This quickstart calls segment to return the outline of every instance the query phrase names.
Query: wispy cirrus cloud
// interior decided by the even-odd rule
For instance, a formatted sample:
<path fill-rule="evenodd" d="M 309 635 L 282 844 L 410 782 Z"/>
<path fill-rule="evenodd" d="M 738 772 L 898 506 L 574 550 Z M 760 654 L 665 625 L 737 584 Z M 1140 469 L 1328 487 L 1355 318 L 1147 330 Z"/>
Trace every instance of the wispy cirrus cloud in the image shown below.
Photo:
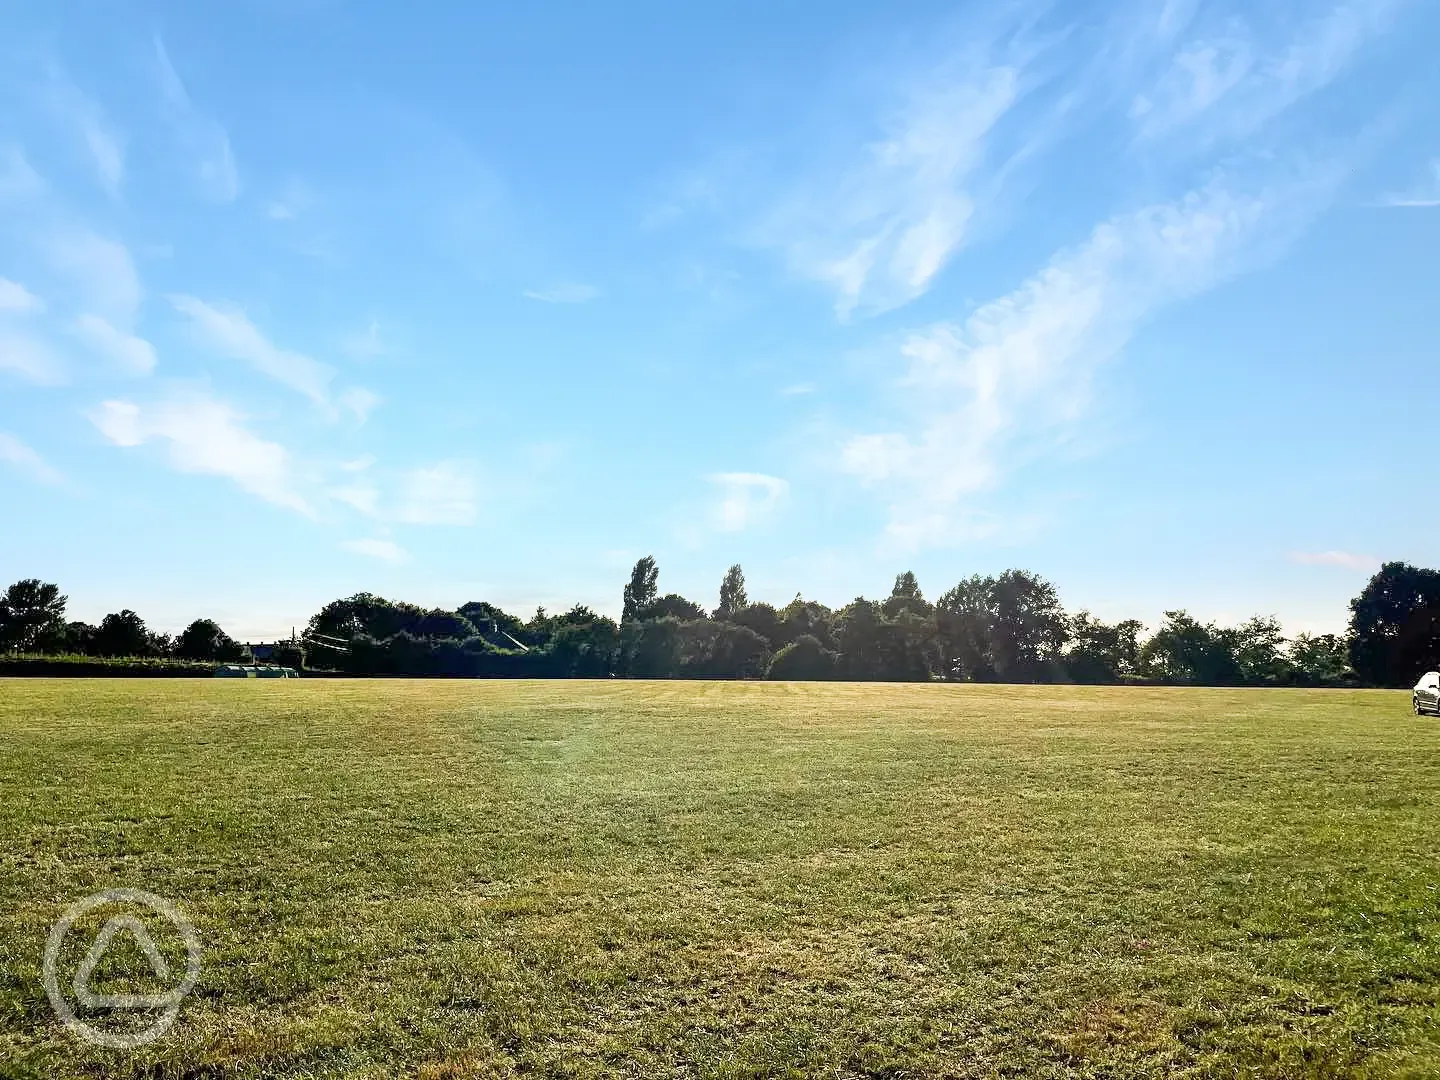
<path fill-rule="evenodd" d="M 1155 205 L 1102 222 L 1081 246 L 1057 253 L 1043 270 L 1010 294 L 982 305 L 962 323 L 944 322 L 910 334 L 900 350 L 904 371 L 899 383 L 917 409 L 904 430 L 856 435 L 841 448 L 841 468 L 865 484 L 882 485 L 891 498 L 888 539 L 903 549 L 945 543 L 967 534 L 974 515 L 962 500 L 995 486 L 1006 470 L 1064 436 L 1087 407 L 1093 373 L 1126 345 L 1137 328 L 1161 309 L 1263 261 L 1280 249 L 1330 196 L 1340 169 L 1308 168 L 1297 178 L 1249 190 L 1220 176 L 1177 201 Z"/>
<path fill-rule="evenodd" d="M 344 467 L 352 478 L 328 490 L 328 497 L 366 516 L 385 523 L 430 526 L 463 526 L 473 524 L 479 515 L 479 486 L 473 464 L 463 461 L 446 461 L 403 469 L 375 470 L 373 459 L 363 459 Z"/>
<path fill-rule="evenodd" d="M 596 299 L 602 294 L 596 286 L 585 284 L 563 284 L 544 289 L 526 290 L 523 295 L 527 298 L 548 303 L 561 304 L 576 304 L 585 303 Z"/>
<path fill-rule="evenodd" d="M 1440 158 L 1430 162 L 1429 169 L 1430 174 L 1427 181 L 1406 192 L 1389 193 L 1379 200 L 1379 205 L 1391 208 L 1431 208 L 1440 207 Z"/>
<path fill-rule="evenodd" d="M 881 137 L 864 146 L 858 159 L 842 169 L 838 183 L 817 177 L 767 215 L 754 232 L 759 246 L 779 246 L 796 274 L 829 285 L 835 292 L 835 312 L 844 321 L 857 311 L 872 314 L 895 309 L 923 295 L 965 241 L 976 203 L 965 184 L 985 156 L 986 138 L 1021 96 L 1022 57 L 997 58 L 990 50 L 976 50 L 951 60 L 912 87 L 906 101 L 883 123 Z"/>
<path fill-rule="evenodd" d="M 158 76 L 168 115 L 183 153 L 188 155 L 198 185 L 207 198 L 220 202 L 232 202 L 239 193 L 240 181 L 227 131 L 220 123 L 195 105 L 174 66 L 162 40 L 157 37 L 154 41 Z"/>
<path fill-rule="evenodd" d="M 177 294 L 168 298 L 175 310 L 188 318 L 198 341 L 221 356 L 247 364 L 258 372 L 303 395 L 332 417 L 344 412 L 363 422 L 380 400 L 379 396 L 364 388 L 350 387 L 335 397 L 330 389 L 336 374 L 335 368 L 304 353 L 279 347 L 257 328 L 241 307 L 225 303 L 210 303 L 189 295 Z"/>
<path fill-rule="evenodd" d="M 36 451 L 16 437 L 4 432 L 0 432 L 0 461 L 26 476 L 38 482 L 46 484 L 61 484 L 64 480 L 64 476 L 60 471 L 52 466 Z"/>
<path fill-rule="evenodd" d="M 1182 134 L 1190 151 L 1221 138 L 1245 138 L 1304 98 L 1333 83 L 1368 43 L 1387 31 L 1410 0 L 1342 0 L 1304 23 L 1288 40 L 1269 40 L 1246 19 L 1232 15 L 1183 41 L 1153 85 L 1134 97 L 1130 113 L 1141 139 L 1173 134 Z"/>
<path fill-rule="evenodd" d="M 408 561 L 408 554 L 394 541 L 381 538 L 361 538 L 345 541 L 340 545 L 343 549 L 366 557 L 395 564 Z"/>
<path fill-rule="evenodd" d="M 247 428 L 244 416 L 229 404 L 201 393 L 189 393 L 143 403 L 125 400 L 107 400 L 88 415 L 99 432 L 115 446 L 134 449 L 154 442 L 164 447 L 167 463 L 178 472 L 226 477 L 242 489 L 270 503 L 309 516 L 316 516 L 309 502 L 297 489 L 292 458 L 283 446 L 257 436 Z"/>
<path fill-rule="evenodd" d="M 125 136 L 108 121 L 101 106 L 86 94 L 58 67 L 51 66 L 46 96 L 53 112 L 69 127 L 73 129 L 87 151 L 101 186 L 113 197 L 118 196 L 124 175 L 126 142 Z"/>
<path fill-rule="evenodd" d="M 1380 568 L 1381 562 L 1378 558 L 1368 555 L 1335 550 L 1319 552 L 1292 552 L 1289 557 L 1292 562 L 1302 565 L 1336 567 L 1363 573 L 1372 573 Z"/>

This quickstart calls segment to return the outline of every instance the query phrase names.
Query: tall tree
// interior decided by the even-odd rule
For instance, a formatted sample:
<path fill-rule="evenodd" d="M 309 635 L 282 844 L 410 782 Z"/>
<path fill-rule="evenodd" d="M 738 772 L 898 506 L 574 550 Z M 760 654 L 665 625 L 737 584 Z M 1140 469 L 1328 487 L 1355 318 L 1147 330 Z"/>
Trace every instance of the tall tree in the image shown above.
<path fill-rule="evenodd" d="M 1385 563 L 1350 605 L 1350 656 L 1355 673 L 1364 682 L 1384 686 L 1411 686 L 1418 675 L 1440 664 L 1440 571 L 1415 567 L 1402 561 Z"/>
<path fill-rule="evenodd" d="M 631 581 L 624 588 L 622 622 L 632 622 L 642 617 L 643 612 L 658 598 L 658 568 L 655 558 L 647 555 L 637 561 L 632 571 Z"/>
<path fill-rule="evenodd" d="M 38 651 L 52 644 L 64 634 L 67 597 L 61 594 L 57 585 L 33 579 L 24 579 L 8 587 L 0 601 L 0 648 L 25 651 Z"/>
<path fill-rule="evenodd" d="M 925 601 L 914 572 L 906 571 L 897 576 L 891 593 L 882 606 L 884 615 L 891 620 L 904 613 L 913 613 L 927 618 L 933 611 L 933 605 Z"/>
<path fill-rule="evenodd" d="M 718 604 L 715 610 L 715 618 L 719 620 L 728 620 L 748 605 L 748 600 L 743 572 L 739 563 L 730 567 L 725 574 L 720 587 Z"/>

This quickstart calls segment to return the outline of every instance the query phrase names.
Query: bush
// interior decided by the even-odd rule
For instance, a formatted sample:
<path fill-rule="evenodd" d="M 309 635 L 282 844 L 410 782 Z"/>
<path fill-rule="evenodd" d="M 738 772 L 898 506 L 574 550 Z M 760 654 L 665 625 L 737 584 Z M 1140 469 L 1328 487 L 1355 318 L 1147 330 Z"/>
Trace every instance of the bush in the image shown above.
<path fill-rule="evenodd" d="M 838 655 L 833 651 L 825 649 L 818 639 L 806 633 L 778 651 L 771 661 L 766 677 L 772 680 L 822 680 L 835 678 Z"/>
<path fill-rule="evenodd" d="M 42 656 L 28 655 L 0 655 L 0 677 L 213 677 L 216 665 L 212 663 L 151 657 L 100 657 L 69 655 Z"/>

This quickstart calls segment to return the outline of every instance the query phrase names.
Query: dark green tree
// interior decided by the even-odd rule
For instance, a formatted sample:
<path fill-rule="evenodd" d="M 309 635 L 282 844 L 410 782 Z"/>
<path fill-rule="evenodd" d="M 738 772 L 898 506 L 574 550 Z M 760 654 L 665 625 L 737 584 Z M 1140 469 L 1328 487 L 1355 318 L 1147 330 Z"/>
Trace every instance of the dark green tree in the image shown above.
<path fill-rule="evenodd" d="M 1069 642 L 1062 659 L 1067 678 L 1077 683 L 1096 684 L 1114 683 L 1136 673 L 1140 650 L 1140 636 L 1145 627 L 1137 620 L 1126 620 L 1112 626 L 1096 620 L 1087 612 L 1083 611 L 1070 618 Z"/>
<path fill-rule="evenodd" d="M 655 558 L 647 555 L 637 561 L 632 571 L 631 581 L 624 588 L 622 623 L 632 622 L 644 617 L 643 613 L 658 598 L 658 568 Z"/>
<path fill-rule="evenodd" d="M 1296 683 L 1308 686 L 1327 686 L 1344 685 L 1355 677 L 1350 665 L 1349 644 L 1345 639 L 1334 634 L 1311 635 L 1301 632 L 1290 642 L 1287 654 L 1287 661 Z"/>
<path fill-rule="evenodd" d="M 882 611 L 886 618 L 893 619 L 905 613 L 915 614 L 927 618 L 933 613 L 933 606 L 924 599 L 914 572 L 907 571 L 897 575 L 891 594 L 882 605 Z"/>
<path fill-rule="evenodd" d="M 749 628 L 766 641 L 773 649 L 783 643 L 782 621 L 774 606 L 764 602 L 756 602 L 748 605 L 734 614 L 730 621 L 736 624 Z"/>
<path fill-rule="evenodd" d="M 1350 604 L 1350 656 L 1353 669 L 1361 681 L 1377 686 L 1410 687 L 1419 675 L 1440 665 L 1440 571 L 1416 567 L 1403 562 L 1386 562 Z"/>
<path fill-rule="evenodd" d="M 1165 622 L 1142 648 L 1139 663 L 1140 673 L 1148 678 L 1181 685 L 1238 685 L 1244 681 L 1244 674 L 1236 655 L 1237 640 L 1234 634 L 1210 624 L 1201 624 L 1184 610 L 1165 611 Z"/>
<path fill-rule="evenodd" d="M 67 597 L 61 594 L 57 585 L 33 579 L 24 579 L 8 587 L 0 601 L 0 648 L 21 651 L 43 651 L 53 647 L 64 632 Z"/>
<path fill-rule="evenodd" d="M 718 620 L 731 620 L 736 614 L 747 606 L 748 600 L 743 572 L 740 564 L 735 564 L 728 569 L 722 581 L 719 592 L 719 602 L 715 610 L 714 617 Z"/>
<path fill-rule="evenodd" d="M 151 655 L 153 651 L 153 639 L 140 616 L 132 610 L 125 609 L 120 612 L 106 615 L 97 630 L 94 641 L 94 649 L 97 655 L 115 657 L 139 657 Z"/>
<path fill-rule="evenodd" d="M 835 637 L 839 645 L 839 671 L 843 678 L 858 680 L 884 679 L 888 675 L 884 647 L 883 619 L 879 604 L 860 596 L 836 614 Z"/>
<path fill-rule="evenodd" d="M 627 675 L 640 678 L 671 678 L 679 674 L 683 645 L 680 620 L 673 617 L 622 623 L 621 632 L 622 661 Z"/>
<path fill-rule="evenodd" d="M 671 593 L 659 598 L 641 609 L 639 617 L 643 619 L 652 619 L 673 617 L 682 621 L 701 620 L 706 619 L 706 612 L 700 605 L 678 594 Z"/>
<path fill-rule="evenodd" d="M 935 614 L 942 672 L 946 677 L 980 681 L 1030 682 L 1049 681 L 1062 677 L 1061 652 L 1069 633 L 1068 622 L 1053 584 L 1027 571 L 1011 569 L 996 577 L 971 576 L 946 593 L 937 605 Z"/>
<path fill-rule="evenodd" d="M 176 655 L 182 658 L 205 661 L 233 661 L 239 659 L 243 651 L 242 647 L 227 634 L 214 621 L 207 619 L 196 619 L 176 639 L 174 650 Z"/>
<path fill-rule="evenodd" d="M 766 679 L 805 681 L 834 679 L 839 666 L 837 653 L 827 649 L 812 635 L 802 635 L 794 641 L 776 652 L 771 660 L 766 675 Z"/>
<path fill-rule="evenodd" d="M 1286 643 L 1278 619 L 1273 616 L 1255 616 L 1239 626 L 1221 631 L 1219 635 L 1220 643 L 1230 651 L 1239 670 L 1240 681 L 1247 685 L 1278 685 L 1289 681 L 1290 668 L 1286 652 Z"/>

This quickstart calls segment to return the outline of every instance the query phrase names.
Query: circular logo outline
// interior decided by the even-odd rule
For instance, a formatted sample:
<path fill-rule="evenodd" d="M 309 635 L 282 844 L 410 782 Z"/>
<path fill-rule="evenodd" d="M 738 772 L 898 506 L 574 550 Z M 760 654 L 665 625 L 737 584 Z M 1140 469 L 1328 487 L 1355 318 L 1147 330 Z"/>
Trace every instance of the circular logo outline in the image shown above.
<path fill-rule="evenodd" d="M 178 1017 L 181 1003 L 198 981 L 200 973 L 201 945 L 194 926 L 172 902 L 156 894 L 141 889 L 115 888 L 95 893 L 71 905 L 54 925 L 47 940 L 42 961 L 42 983 L 52 1007 L 64 1026 L 82 1040 L 114 1049 L 133 1049 L 158 1039 L 168 1031 Z M 89 912 L 108 904 L 142 905 L 164 916 L 175 927 L 187 948 L 186 974 L 177 987 L 165 994 L 147 998 L 139 997 L 112 999 L 119 1007 L 141 1007 L 163 1005 L 162 1013 L 150 1026 L 138 1032 L 122 1033 L 106 1031 L 80 1019 L 61 990 L 58 974 L 59 953 L 75 922 Z M 80 979 L 77 971 L 77 991 Z"/>

